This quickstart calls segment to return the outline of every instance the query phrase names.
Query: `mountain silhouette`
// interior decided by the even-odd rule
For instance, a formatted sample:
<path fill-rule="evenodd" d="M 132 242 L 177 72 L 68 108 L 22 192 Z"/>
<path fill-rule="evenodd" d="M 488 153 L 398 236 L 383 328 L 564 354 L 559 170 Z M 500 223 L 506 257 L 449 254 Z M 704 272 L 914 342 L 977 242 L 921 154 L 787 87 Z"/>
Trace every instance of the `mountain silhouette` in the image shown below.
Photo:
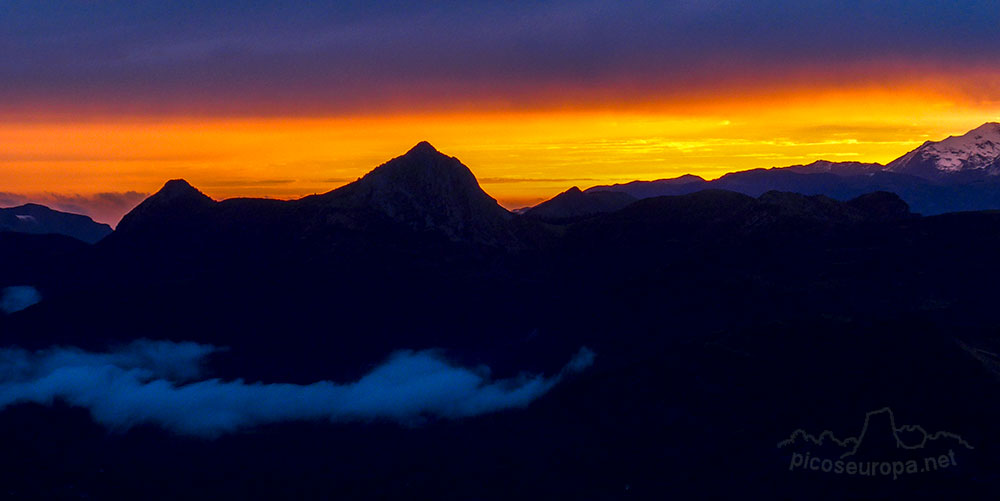
<path fill-rule="evenodd" d="M 607 191 L 623 192 L 638 198 L 679 195 L 706 189 L 722 189 L 757 196 L 771 190 L 793 192 L 809 195 L 824 195 L 840 200 L 848 200 L 873 191 L 886 191 L 895 193 L 908 203 L 915 213 L 930 215 L 961 211 L 1000 209 L 1000 169 L 997 164 L 1000 154 L 1000 124 L 987 123 L 961 136 L 951 137 L 938 142 L 928 142 L 884 166 L 876 163 L 818 161 L 807 165 L 758 169 L 728 173 L 716 180 L 706 181 L 691 175 L 668 179 L 591 187 L 584 192 Z"/>
<path fill-rule="evenodd" d="M 935 455 L 940 453 L 943 445 L 971 450 L 975 448 L 959 435 L 946 431 L 929 433 L 920 425 L 899 425 L 891 408 L 886 407 L 866 413 L 863 423 L 857 436 L 839 438 L 833 431 L 825 430 L 817 435 L 812 435 L 801 429 L 796 430 L 786 439 L 778 443 L 778 448 L 795 447 L 811 445 L 836 449 L 839 458 L 864 459 L 879 459 L 884 460 L 906 458 L 905 451 L 919 451 L 926 455 Z"/>
<path fill-rule="evenodd" d="M 95 243 L 111 233 L 112 229 L 109 225 L 95 222 L 88 216 L 57 211 L 38 204 L 27 204 L 9 208 L 0 208 L 0 231 L 36 234 L 57 234 L 69 236 L 88 243 Z"/>
<path fill-rule="evenodd" d="M 117 227 L 116 234 L 126 234 L 137 231 L 154 231 L 163 226 L 169 226 L 181 224 L 211 209 L 215 205 L 215 201 L 194 188 L 186 181 L 181 178 L 169 181 L 158 191 L 146 199 L 122 218 Z"/>
<path fill-rule="evenodd" d="M 618 211 L 577 225 L 576 233 L 585 228 L 615 228 L 620 238 L 643 238 L 642 233 L 651 232 L 676 235 L 696 231 L 703 237 L 730 239 L 740 235 L 780 230 L 787 231 L 799 227 L 813 232 L 833 225 L 884 221 L 902 221 L 913 217 L 907 205 L 895 194 L 880 192 L 866 195 L 844 202 L 820 195 L 808 196 L 795 193 L 770 191 L 757 198 L 726 190 L 705 190 L 685 195 L 657 197 L 640 200 Z"/>
<path fill-rule="evenodd" d="M 477 180 L 470 170 L 456 158 L 439 153 L 430 143 L 424 141 L 417 144 L 406 153 L 379 166 L 355 182 L 309 201 L 339 208 L 374 210 L 395 221 L 415 229 L 441 232 L 451 238 L 498 244 L 509 238 L 505 225 L 513 216 L 480 188 Z"/>
<path fill-rule="evenodd" d="M 852 162 L 834 162 L 823 160 L 819 160 L 809 164 L 788 166 L 788 167 L 773 168 L 770 170 L 780 169 L 803 174 L 829 173 L 841 176 L 853 176 L 871 174 L 884 170 L 886 166 L 876 163 Z"/>
<path fill-rule="evenodd" d="M 327 193 L 289 201 L 254 199 L 232 199 L 216 202 L 183 180 L 172 180 L 124 217 L 107 244 L 113 246 L 140 246 L 151 249 L 191 245 L 202 247 L 229 247 L 238 242 L 258 248 L 273 244 L 268 235 L 296 235 L 295 240 L 316 242 L 327 240 L 335 233 L 410 231 L 439 235 L 452 240 L 485 245 L 507 245 L 514 241 L 509 224 L 513 216 L 480 188 L 474 174 L 457 159 L 441 154 L 428 143 L 422 141 L 406 153 L 379 166 L 360 179 Z"/>
<path fill-rule="evenodd" d="M 639 199 L 629 194 L 623 192 L 599 191 L 583 192 L 576 186 L 551 199 L 523 212 L 523 214 L 550 221 L 563 221 L 616 211 Z"/>
<path fill-rule="evenodd" d="M 626 193 L 636 198 L 647 198 L 657 196 L 685 194 L 708 188 L 707 181 L 699 176 L 688 174 L 675 178 L 663 179 L 652 181 L 634 181 L 620 184 L 590 187 L 585 192 L 602 192 L 609 191 Z"/>

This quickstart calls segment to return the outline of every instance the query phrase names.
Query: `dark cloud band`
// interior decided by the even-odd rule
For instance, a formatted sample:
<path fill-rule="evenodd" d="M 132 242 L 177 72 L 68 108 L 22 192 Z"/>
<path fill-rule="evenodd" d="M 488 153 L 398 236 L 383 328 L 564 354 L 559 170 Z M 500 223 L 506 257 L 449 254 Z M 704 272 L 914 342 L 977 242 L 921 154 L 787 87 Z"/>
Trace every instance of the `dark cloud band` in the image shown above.
<path fill-rule="evenodd" d="M 553 2 L 256 2 L 233 4 L 170 2 L 5 2 L 0 8 L 0 103 L 0 113 L 24 105 L 141 112 L 211 110 L 217 112 L 260 114 L 299 112 L 363 111 L 375 108 L 441 107 L 486 102 L 496 106 L 536 105 L 555 98 L 643 99 L 692 87 L 772 85 L 806 73 L 812 82 L 868 82 L 878 74 L 889 79 L 920 78 L 923 71 L 957 74 L 976 68 L 995 68 L 1000 11 L 989 1 L 788 1 L 690 0 L 674 2 L 557 1 Z"/>

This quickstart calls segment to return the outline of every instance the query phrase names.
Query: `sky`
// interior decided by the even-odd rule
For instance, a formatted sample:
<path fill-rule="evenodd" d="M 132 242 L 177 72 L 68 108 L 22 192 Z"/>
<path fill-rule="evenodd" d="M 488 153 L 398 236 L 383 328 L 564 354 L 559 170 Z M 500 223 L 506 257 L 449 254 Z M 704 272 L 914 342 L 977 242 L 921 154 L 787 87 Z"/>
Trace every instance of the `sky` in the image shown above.
<path fill-rule="evenodd" d="M 1000 6 L 994 1 L 790 1 L 682 0 L 670 2 L 552 1 L 355 2 L 13 1 L 0 2 L 0 205 L 32 200 L 76 209 L 108 223 L 171 178 L 184 178 L 215 199 L 243 196 L 290 198 L 336 189 L 423 140 L 470 166 L 485 190 L 509 208 L 533 204 L 570 187 L 697 174 L 711 179 L 730 171 L 831 160 L 887 162 L 926 141 L 962 133 L 988 121 L 1000 121 Z"/>

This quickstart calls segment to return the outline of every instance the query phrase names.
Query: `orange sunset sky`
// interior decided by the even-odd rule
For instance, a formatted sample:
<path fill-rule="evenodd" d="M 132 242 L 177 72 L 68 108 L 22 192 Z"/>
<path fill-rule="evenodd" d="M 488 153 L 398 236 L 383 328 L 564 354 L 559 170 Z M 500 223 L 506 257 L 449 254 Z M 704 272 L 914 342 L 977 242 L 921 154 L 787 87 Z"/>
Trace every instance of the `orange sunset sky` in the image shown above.
<path fill-rule="evenodd" d="M 935 19 L 933 10 L 898 23 L 891 10 L 868 12 L 870 19 L 829 6 L 779 15 L 736 2 L 682 2 L 669 10 L 615 12 L 621 26 L 606 27 L 607 10 L 631 8 L 590 2 L 552 6 L 516 2 L 501 15 L 489 7 L 410 12 L 408 20 L 359 6 L 323 17 L 306 3 L 266 16 L 267 26 L 233 12 L 199 12 L 141 2 L 134 6 L 68 7 L 23 17 L 14 9 L 0 20 L 10 30 L 0 36 L 0 48 L 11 55 L 0 67 L 0 203 L 76 201 L 74 207 L 113 225 L 124 210 L 172 178 L 184 178 L 215 199 L 245 196 L 291 198 L 328 191 L 355 179 L 423 139 L 468 164 L 486 190 L 509 209 L 534 204 L 571 187 L 672 177 L 690 172 L 710 179 L 731 171 L 806 163 L 817 160 L 887 162 L 924 142 L 964 132 L 988 121 L 1000 121 L 1000 70 L 988 48 L 992 17 L 963 28 L 984 36 L 950 37 L 927 29 Z M 788 29 L 788 39 L 736 23 L 749 15 L 769 18 L 768 30 Z M 855 24 L 851 36 L 825 31 L 829 14 Z M 96 195 L 131 193 L 127 203 L 93 204 Z M 232 23 L 255 27 L 260 36 L 232 35 L 224 30 Z M 811 32 L 826 41 L 801 43 Z M 114 21 L 125 14 L 136 27 Z"/>

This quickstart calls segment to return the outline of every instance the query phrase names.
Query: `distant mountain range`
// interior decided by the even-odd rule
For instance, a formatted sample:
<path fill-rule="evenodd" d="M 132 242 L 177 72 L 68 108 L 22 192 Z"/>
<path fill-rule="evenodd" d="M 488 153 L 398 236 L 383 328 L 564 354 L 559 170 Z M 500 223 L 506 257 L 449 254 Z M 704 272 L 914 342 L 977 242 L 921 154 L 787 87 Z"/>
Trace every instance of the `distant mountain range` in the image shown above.
<path fill-rule="evenodd" d="M 88 243 L 95 243 L 111 233 L 112 229 L 109 225 L 95 222 L 90 217 L 57 211 L 39 204 L 27 204 L 9 208 L 0 208 L 0 231 L 35 234 L 60 234 L 73 237 Z"/>
<path fill-rule="evenodd" d="M 221 241 L 242 241 L 256 249 L 279 242 L 252 243 L 260 235 L 287 235 L 293 244 L 314 245 L 308 242 L 332 242 L 336 245 L 346 245 L 363 235 L 412 234 L 435 239 L 493 245 L 516 245 L 511 220 L 515 217 L 481 189 L 471 171 L 455 158 L 441 153 L 423 141 L 403 155 L 380 165 L 360 179 L 327 193 L 289 201 L 257 199 L 232 199 L 216 202 L 183 180 L 173 180 L 123 217 L 116 230 L 102 245 L 115 248 L 139 247 L 158 252 L 171 248 L 193 246 L 200 248 Z"/>
<path fill-rule="evenodd" d="M 640 199 L 688 194 L 707 189 L 721 189 L 758 197 L 769 191 L 776 191 L 825 196 L 844 201 L 879 190 L 898 194 L 916 214 L 932 215 L 950 212 L 1000 209 L 1000 123 L 987 123 L 961 136 L 953 136 L 937 142 L 928 142 L 885 165 L 874 163 L 818 161 L 808 164 L 733 172 L 711 181 L 689 174 L 674 178 L 596 186 L 583 190 L 575 187 L 535 206 L 522 209 L 515 212 L 550 222 L 564 223 L 619 210 Z M 260 207 L 280 205 L 299 215 L 305 207 L 337 209 L 337 215 L 325 222 L 353 217 L 368 220 L 374 217 L 416 229 L 440 231 L 451 239 L 516 244 L 509 223 L 513 216 L 480 188 L 472 172 L 453 157 L 445 156 L 423 141 L 402 156 L 385 163 L 357 181 L 325 194 L 290 202 L 238 199 L 217 203 L 181 180 L 173 180 L 122 219 L 120 233 L 130 233 L 140 220 L 153 224 L 177 222 L 186 215 L 199 218 L 217 215 L 237 218 L 247 224 L 261 224 L 249 216 Z M 113 232 L 108 225 L 97 223 L 88 217 L 55 211 L 36 204 L 0 209 L 0 231 L 42 234 L 49 233 L 62 234 L 93 244 Z"/>
<path fill-rule="evenodd" d="M 273 238 L 260 241 L 265 235 L 283 235 L 294 245 L 311 247 L 331 244 L 344 252 L 354 243 L 368 249 L 375 238 L 420 239 L 420 245 L 440 245 L 445 242 L 493 248 L 516 249 L 536 246 L 546 233 L 505 209 L 481 189 L 473 173 L 456 158 L 442 154 L 427 142 L 421 142 L 403 155 L 382 164 L 357 181 L 327 193 L 296 200 L 232 199 L 216 202 L 183 180 L 171 180 L 122 219 L 116 231 L 101 244 L 104 248 L 155 253 L 186 253 L 219 245 L 232 247 L 238 242 L 255 252 L 276 244 Z M 644 207 L 677 207 L 677 219 L 701 220 L 703 214 L 682 209 L 693 205 L 711 211 L 732 203 L 761 207 L 762 212 L 751 211 L 758 225 L 777 216 L 812 219 L 816 223 L 890 217 L 896 219 L 910 216 L 909 207 L 897 196 L 888 192 L 863 190 L 843 203 L 825 195 L 802 195 L 786 190 L 769 175 L 749 197 L 738 190 L 723 190 L 692 175 L 676 179 L 626 185 L 640 195 L 651 187 L 684 195 L 670 201 L 640 204 Z M 557 223 L 568 223 L 599 214 L 621 211 L 645 198 L 627 192 L 572 189 L 521 214 L 531 220 L 537 219 Z M 625 210 L 624 220 L 645 217 L 635 214 L 646 209 Z M 782 171 L 781 176 L 827 177 Z"/>
<path fill-rule="evenodd" d="M 627 194 L 637 199 L 661 196 L 687 194 L 706 189 L 721 189 L 757 196 L 772 190 L 800 193 L 807 195 L 824 195 L 840 200 L 847 200 L 869 192 L 884 191 L 896 193 L 917 213 L 930 215 L 961 211 L 1000 209 L 1000 123 L 987 123 L 961 136 L 950 137 L 938 142 L 926 142 L 916 149 L 885 165 L 873 163 L 819 161 L 804 165 L 733 172 L 711 181 L 689 174 L 675 178 L 590 187 L 583 194 L 614 192 Z M 566 192 L 553 199 L 523 212 L 552 220 L 559 220 L 615 210 L 615 206 L 595 197 L 586 197 Z M 572 207 L 566 204 L 573 199 Z"/>

